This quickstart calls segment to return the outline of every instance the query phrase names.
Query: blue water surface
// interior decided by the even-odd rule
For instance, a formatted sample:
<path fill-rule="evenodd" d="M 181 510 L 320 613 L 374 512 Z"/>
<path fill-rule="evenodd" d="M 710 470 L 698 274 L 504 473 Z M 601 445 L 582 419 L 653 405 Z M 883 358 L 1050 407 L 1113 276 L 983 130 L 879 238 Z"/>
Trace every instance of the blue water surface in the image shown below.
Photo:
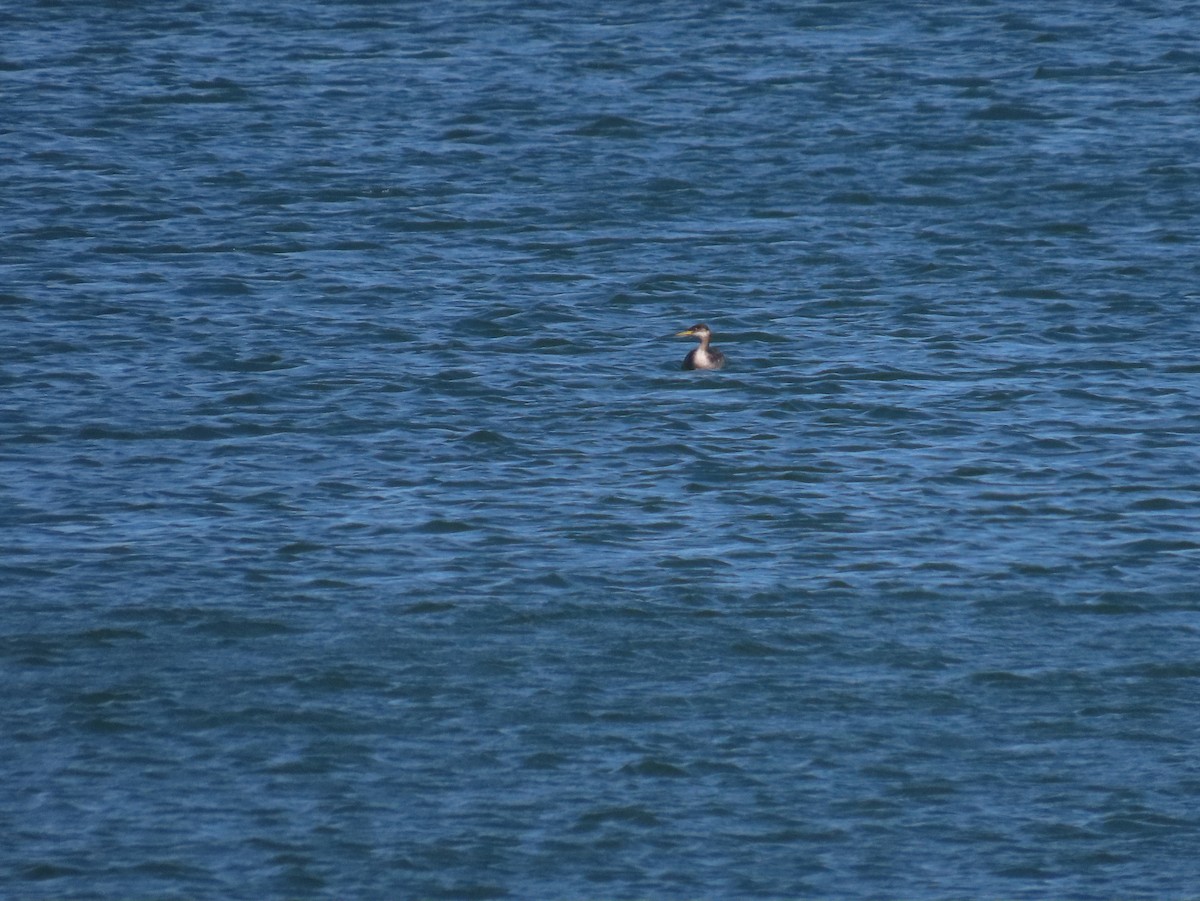
<path fill-rule="evenodd" d="M 87 2 L 0 5 L 0 724 L 0 895 L 16 898 L 1163 898 L 1192 896 L 1200 882 L 1200 464 L 1200 127 L 1198 2 L 608 2 Z M 722 372 L 682 372 L 682 327 L 707 321 L 730 362 Z"/>

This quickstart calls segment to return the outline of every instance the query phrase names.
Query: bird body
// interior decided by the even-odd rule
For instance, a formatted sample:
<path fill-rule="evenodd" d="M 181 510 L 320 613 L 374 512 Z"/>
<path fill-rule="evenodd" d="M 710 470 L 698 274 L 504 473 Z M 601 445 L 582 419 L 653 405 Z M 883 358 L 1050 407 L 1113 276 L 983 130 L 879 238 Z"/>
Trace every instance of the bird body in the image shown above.
<path fill-rule="evenodd" d="M 699 369 L 712 370 L 721 369 L 725 364 L 726 359 L 724 354 L 716 348 L 710 346 L 712 331 L 706 324 L 700 323 L 678 333 L 675 337 L 696 337 L 700 342 L 699 346 L 687 354 L 682 365 L 682 370 L 695 370 Z"/>

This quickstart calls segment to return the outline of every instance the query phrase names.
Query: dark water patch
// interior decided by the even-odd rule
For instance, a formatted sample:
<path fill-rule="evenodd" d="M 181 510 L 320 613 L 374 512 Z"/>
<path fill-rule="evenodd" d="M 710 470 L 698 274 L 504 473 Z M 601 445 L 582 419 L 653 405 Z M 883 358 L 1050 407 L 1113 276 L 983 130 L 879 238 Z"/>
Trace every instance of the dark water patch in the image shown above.
<path fill-rule="evenodd" d="M 461 439 L 465 444 L 509 450 L 518 448 L 517 443 L 500 432 L 489 429 L 481 429 L 470 432 Z"/>
<path fill-rule="evenodd" d="M 456 609 L 456 604 L 449 602 L 421 602 L 407 605 L 397 612 L 405 614 L 415 615 L 445 613 Z"/>
<path fill-rule="evenodd" d="M 148 635 L 140 630 L 108 628 L 91 629 L 79 637 L 83 643 L 106 647 L 118 645 L 131 641 L 147 640 Z"/>
<path fill-rule="evenodd" d="M 131 719 L 123 720 L 112 717 L 96 716 L 83 719 L 78 724 L 78 728 L 85 734 L 97 734 L 103 736 L 109 736 L 124 733 L 131 733 L 139 731 L 139 726 Z"/>
<path fill-rule="evenodd" d="M 290 559 L 303 557 L 305 555 L 316 553 L 320 553 L 328 549 L 325 545 L 309 541 L 295 541 L 283 545 L 277 549 L 276 554 L 281 557 Z"/>
<path fill-rule="evenodd" d="M 182 104 L 213 104 L 242 103 L 251 97 L 250 92 L 236 84 L 223 80 L 214 82 L 196 81 L 189 86 L 196 90 L 147 95 L 138 98 L 138 103 L 154 105 L 163 104 L 169 105 Z"/>
<path fill-rule="evenodd" d="M 84 876 L 87 870 L 81 867 L 70 866 L 49 862 L 32 862 L 21 868 L 20 877 L 25 880 L 39 882 L 68 878 L 76 879 Z"/>
<path fill-rule="evenodd" d="M 588 122 L 569 131 L 569 133 L 580 137 L 597 138 L 618 138 L 631 139 L 644 137 L 653 131 L 653 127 L 647 123 L 623 116 L 610 114 L 595 117 Z"/>
<path fill-rule="evenodd" d="M 431 534 L 453 534 L 476 531 L 479 526 L 464 521 L 433 518 L 418 526 L 419 531 Z"/>
<path fill-rule="evenodd" d="M 285 623 L 271 620 L 261 620 L 224 617 L 220 618 L 207 618 L 191 627 L 195 632 L 224 639 L 250 639 L 274 637 L 292 632 L 293 628 Z"/>
<path fill-rule="evenodd" d="M 629 763 L 622 767 L 620 772 L 627 775 L 656 778 L 680 778 L 688 776 L 688 772 L 684 769 L 664 761 L 649 758 L 645 758 L 635 763 Z"/>
<path fill-rule="evenodd" d="M 191 365 L 218 372 L 237 373 L 252 373 L 271 372 L 295 368 L 299 363 L 286 360 L 283 356 L 275 353 L 267 353 L 250 357 L 236 357 L 213 350 L 188 356 L 185 361 Z"/>

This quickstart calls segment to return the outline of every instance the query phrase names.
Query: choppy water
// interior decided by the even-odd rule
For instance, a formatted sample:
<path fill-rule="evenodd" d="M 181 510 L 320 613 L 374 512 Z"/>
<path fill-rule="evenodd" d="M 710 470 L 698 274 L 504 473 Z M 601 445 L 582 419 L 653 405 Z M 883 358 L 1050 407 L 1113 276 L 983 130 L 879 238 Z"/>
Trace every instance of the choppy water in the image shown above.
<path fill-rule="evenodd" d="M 13 898 L 552 897 L 1181 897 L 1200 886 L 1200 644 L 1199 63 L 1197 3 L 612 3 L 194 3 L 49 2 L 0 8 L 0 672 L 1 676 L 0 894 Z M 687 344 L 665 336 L 703 319 L 731 361 L 721 373 L 681 373 Z"/>

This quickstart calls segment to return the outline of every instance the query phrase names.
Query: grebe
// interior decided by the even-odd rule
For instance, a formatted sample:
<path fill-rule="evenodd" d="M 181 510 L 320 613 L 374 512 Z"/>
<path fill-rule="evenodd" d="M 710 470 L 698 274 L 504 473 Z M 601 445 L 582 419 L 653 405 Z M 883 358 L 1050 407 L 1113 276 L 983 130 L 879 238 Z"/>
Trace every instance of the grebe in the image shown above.
<path fill-rule="evenodd" d="M 683 362 L 682 369 L 686 370 L 707 369 L 713 370 L 720 369 L 725 365 L 725 356 L 718 348 L 708 346 L 712 336 L 711 330 L 706 324 L 700 323 L 676 334 L 676 337 L 695 337 L 699 339 L 700 345 L 688 353 Z"/>

